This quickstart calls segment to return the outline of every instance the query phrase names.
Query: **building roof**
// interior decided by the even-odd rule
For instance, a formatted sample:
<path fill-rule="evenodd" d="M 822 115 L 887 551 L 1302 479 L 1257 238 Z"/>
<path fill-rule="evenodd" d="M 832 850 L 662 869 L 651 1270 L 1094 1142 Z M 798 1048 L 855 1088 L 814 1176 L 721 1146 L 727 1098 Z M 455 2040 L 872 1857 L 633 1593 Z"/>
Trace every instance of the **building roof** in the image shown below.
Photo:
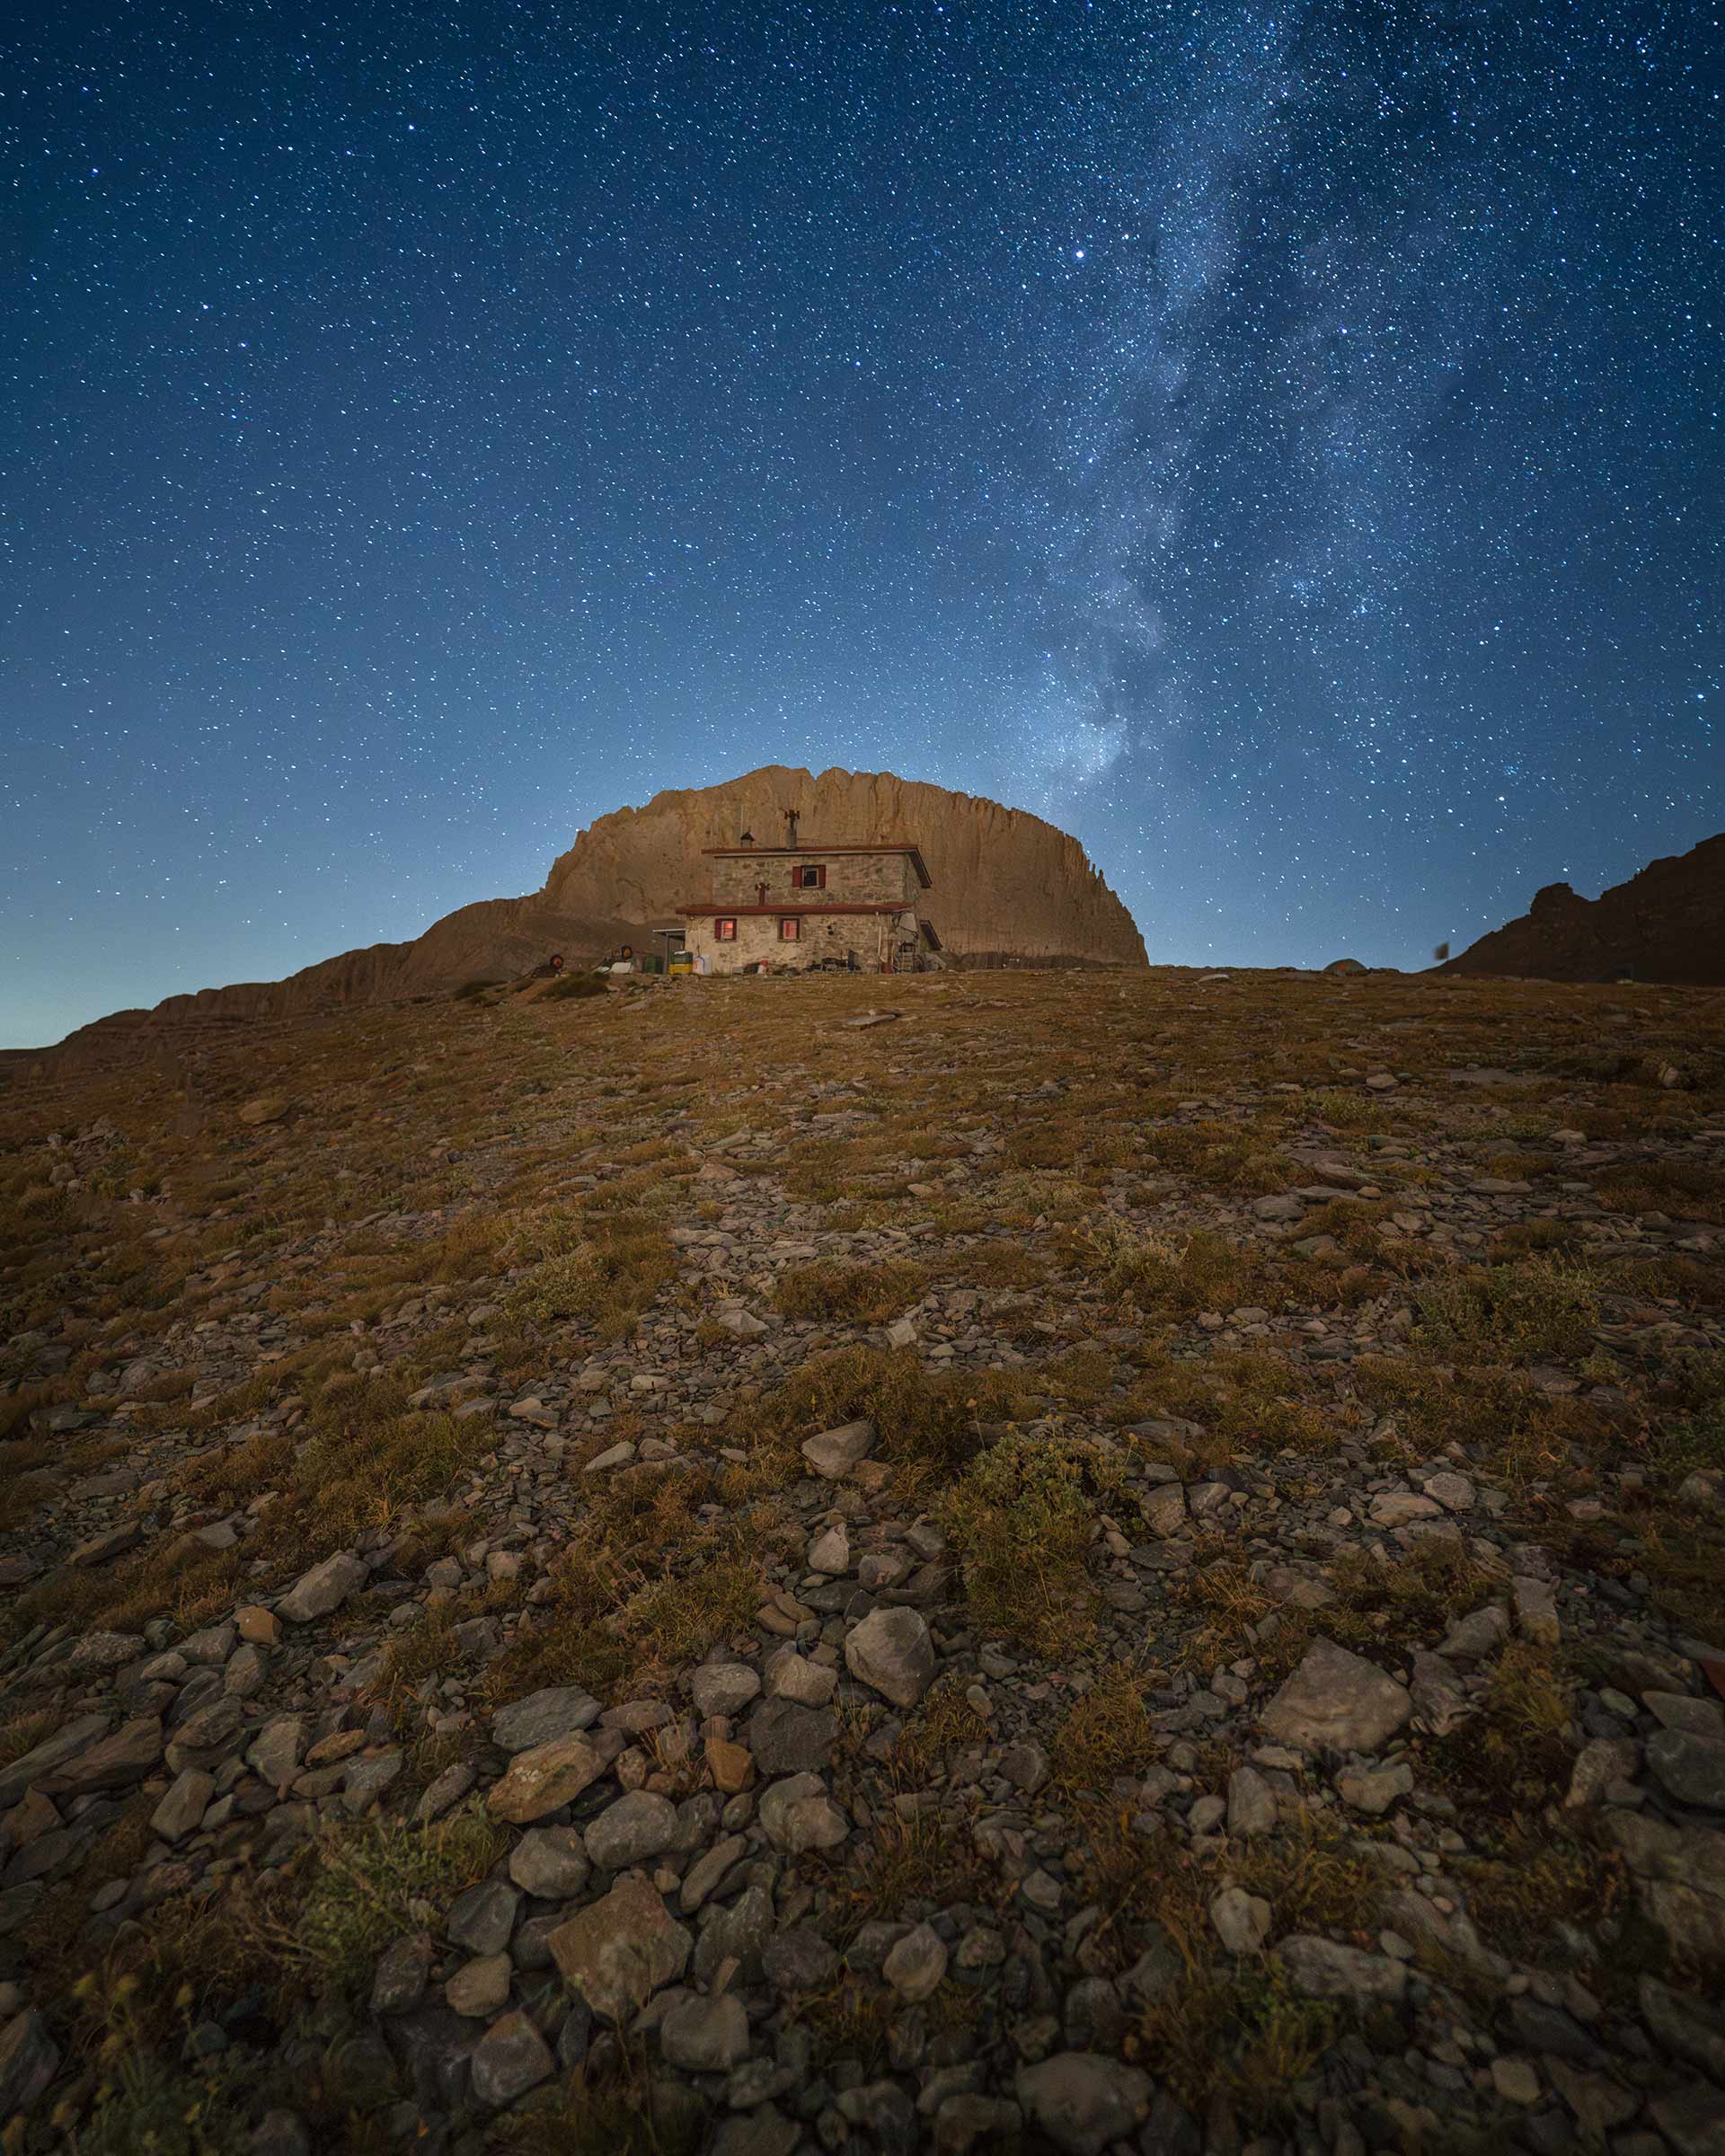
<path fill-rule="evenodd" d="M 818 844 L 805 843 L 792 847 L 762 844 L 704 847 L 702 852 L 708 856 L 751 858 L 768 855 L 793 859 L 805 858 L 814 862 L 838 856 L 893 854 L 908 855 L 924 888 L 932 888 L 932 880 L 917 844 L 894 842 L 871 844 Z"/>
<path fill-rule="evenodd" d="M 791 903 L 751 904 L 704 902 L 682 906 L 678 911 L 687 917 L 716 917 L 843 915 L 887 915 L 902 914 L 909 910 L 902 901 L 877 902 L 826 901 L 806 905 Z"/>

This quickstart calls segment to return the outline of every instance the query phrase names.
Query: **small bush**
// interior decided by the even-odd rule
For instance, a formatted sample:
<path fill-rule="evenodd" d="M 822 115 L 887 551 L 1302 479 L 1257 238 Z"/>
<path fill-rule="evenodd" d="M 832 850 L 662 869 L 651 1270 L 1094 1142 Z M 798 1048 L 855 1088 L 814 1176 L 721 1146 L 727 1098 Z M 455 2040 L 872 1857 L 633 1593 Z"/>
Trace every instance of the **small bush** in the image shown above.
<path fill-rule="evenodd" d="M 1578 1357 L 1587 1353 L 1600 1312 L 1597 1289 L 1588 1273 L 1558 1257 L 1540 1255 L 1516 1264 L 1463 1269 L 1429 1284 L 1415 1299 L 1422 1342 L 1460 1359 L 1496 1360 L 1512 1363 Z"/>
<path fill-rule="evenodd" d="M 1052 1763 L 1060 1782 L 1074 1795 L 1089 1797 L 1106 1791 L 1114 1780 L 1140 1778 L 1156 1760 L 1160 1749 L 1143 1696 L 1145 1679 L 1124 1664 L 1113 1664 L 1104 1670 L 1092 1688 L 1069 1709 L 1052 1744 Z"/>
<path fill-rule="evenodd" d="M 1028 1289 L 1039 1286 L 1047 1277 L 1047 1262 L 1018 1242 L 1001 1240 L 971 1244 L 949 1256 L 942 1268 L 944 1277 L 981 1289 Z"/>
<path fill-rule="evenodd" d="M 1140 1230 L 1111 1213 L 1084 1224 L 1071 1240 L 1066 1255 L 1075 1267 L 1123 1301 L 1148 1312 L 1164 1309 L 1184 1316 L 1213 1306 L 1226 1310 L 1244 1301 L 1252 1291 L 1255 1269 L 1251 1256 L 1216 1233 L 1201 1230 L 1176 1238 Z"/>
<path fill-rule="evenodd" d="M 818 1260 L 782 1275 L 774 1292 L 774 1306 L 786 1317 L 832 1323 L 885 1324 L 918 1299 L 927 1285 L 927 1269 L 909 1260 L 889 1260 L 871 1265 L 850 1265 L 833 1260 Z"/>
<path fill-rule="evenodd" d="M 1342 2019 L 1336 2006 L 1301 1995 L 1276 1963 L 1256 1963 L 1234 1969 L 1214 1964 L 1143 2012 L 1133 2054 L 1186 2105 L 1202 2115 L 1218 2095 L 1248 2121 L 1261 2125 L 1295 2109 L 1294 2088 L 1314 2072 L 1334 2043 Z"/>
<path fill-rule="evenodd" d="M 1005 1159 L 1017 1169 L 1050 1170 L 1071 1166 L 1079 1155 L 1078 1134 L 1056 1123 L 1036 1122 L 1018 1127 L 1008 1137 L 1004 1149 Z"/>
<path fill-rule="evenodd" d="M 968 1602 L 978 1625 L 1050 1656 L 1068 1650 L 1090 1628 L 1085 1560 L 1092 1526 L 1092 1510 L 1085 1493 L 1085 1465 L 1090 1448 L 1073 1441 L 1015 1432 L 978 1455 L 939 1507 L 941 1522 L 960 1561 Z"/>
<path fill-rule="evenodd" d="M 618 1224 L 607 1233 L 603 1223 L 594 1223 L 595 1238 L 560 1256 L 547 1258 L 507 1298 L 512 1312 L 543 1325 L 579 1318 L 593 1321 L 605 1338 L 621 1338 L 632 1331 L 639 1316 L 664 1284 L 676 1275 L 676 1260 L 667 1234 L 658 1226 L 641 1226 L 637 1214 L 634 1224 Z"/>
<path fill-rule="evenodd" d="M 1626 1886 L 1623 1860 L 1615 1851 L 1597 1850 L 1570 1833 L 1552 1834 L 1548 1827 L 1514 1819 L 1491 1832 L 1479 1852 L 1457 1860 L 1455 1869 L 1467 1895 L 1468 1913 L 1489 1945 L 1519 1960 L 1545 1958 L 1555 1926 L 1563 1922 L 1594 1925 L 1622 1912 Z M 1559 1962 L 1567 1961 L 1567 1951 L 1559 1952 Z"/>
<path fill-rule="evenodd" d="M 1567 1785 L 1574 1757 L 1569 1737 L 1573 1689 L 1555 1666 L 1549 1652 L 1529 1640 L 1508 1641 L 1491 1670 L 1478 1712 L 1455 1731 L 1434 1744 L 1429 1754 L 1435 1780 L 1457 1803 L 1499 1818 L 1550 1804 Z"/>
<path fill-rule="evenodd" d="M 1285 1188 L 1296 1179 L 1288 1161 L 1262 1141 L 1252 1124 L 1203 1119 L 1191 1123 L 1166 1125 L 1144 1133 L 1143 1150 L 1152 1162 L 1207 1188 L 1261 1195 Z"/>
<path fill-rule="evenodd" d="M 1336 1129 L 1362 1134 L 1385 1134 L 1394 1127 L 1394 1118 L 1390 1110 L 1374 1096 L 1365 1093 L 1352 1093 L 1336 1090 L 1324 1090 L 1313 1094 L 1309 1105 L 1314 1117 Z"/>
<path fill-rule="evenodd" d="M 471 1805 L 427 1827 L 384 1819 L 358 1827 L 327 1831 L 316 1848 L 316 1868 L 304 1905 L 279 1946 L 322 1988 L 352 1993 L 369 1980 L 375 1957 L 394 1938 L 420 1930 L 434 1929 L 442 1913 L 459 1894 L 484 1878 L 508 1848 L 508 1837 Z"/>
<path fill-rule="evenodd" d="M 1698 1469 L 1725 1470 L 1725 1401 L 1716 1402 L 1698 1413 L 1676 1419 L 1648 1436 L 1647 1449 L 1651 1462 L 1663 1478 L 1676 1482 Z"/>
<path fill-rule="evenodd" d="M 314 1435 L 295 1466 L 292 1489 L 267 1515 L 266 1546 L 281 1558 L 302 1562 L 349 1545 L 366 1531 L 387 1525 L 403 1507 L 448 1498 L 472 1464 L 496 1442 L 486 1418 L 406 1410 L 402 1388 L 387 1381 L 337 1379 L 327 1385 L 313 1418 Z"/>
<path fill-rule="evenodd" d="M 628 1678 L 638 1685 L 661 1677 L 677 1664 L 697 1660 L 719 1642 L 748 1626 L 768 1592 L 760 1558 L 779 1524 L 769 1501 L 754 1503 L 720 1524 L 697 1520 L 693 1508 L 714 1492 L 715 1484 L 689 1471 L 668 1467 L 662 1472 L 618 1477 L 589 1506 L 582 1536 L 547 1576 L 542 1606 L 485 1674 L 486 1697 L 496 1706 L 543 1686 L 575 1683 L 604 1698 Z"/>
<path fill-rule="evenodd" d="M 783 1385 L 735 1418 L 733 1435 L 757 1444 L 801 1438 L 848 1421 L 866 1418 L 876 1422 L 882 1454 L 894 1464 L 920 1464 L 947 1472 L 960 1470 L 981 1446 L 981 1423 L 1007 1420 L 1022 1408 L 1024 1380 L 1004 1371 L 931 1374 L 915 1354 L 857 1344 L 807 1359 Z"/>
<path fill-rule="evenodd" d="M 667 2096 L 683 2094 L 665 2081 L 645 2079 L 617 2088 L 593 2086 L 577 2076 L 551 2101 L 536 2108 L 512 2111 L 499 2119 L 486 2145 L 502 2156 L 693 2156 L 704 2136 L 700 2106 L 669 2102 Z"/>
<path fill-rule="evenodd" d="M 247 2087 L 256 2069 L 242 2056 L 224 2057 L 196 2067 L 172 2069 L 148 2050 L 125 2052 L 98 2088 L 92 2116 L 72 2143 L 77 2156 L 243 2156 L 252 2144 L 245 2119 Z"/>
<path fill-rule="evenodd" d="M 871 1839 L 854 1857 L 837 1882 L 835 1901 L 836 1931 L 840 1943 L 847 1946 L 867 1922 L 900 1921 L 908 1908 L 931 1902 L 944 1906 L 961 1902 L 984 1903 L 992 1888 L 969 1835 L 954 1835 L 929 1811 L 913 1810 L 905 1815 L 883 1814 Z"/>
<path fill-rule="evenodd" d="M 553 980 L 544 991 L 540 1001 L 554 1001 L 603 997 L 607 993 L 606 977 L 590 970 L 565 974 Z"/>

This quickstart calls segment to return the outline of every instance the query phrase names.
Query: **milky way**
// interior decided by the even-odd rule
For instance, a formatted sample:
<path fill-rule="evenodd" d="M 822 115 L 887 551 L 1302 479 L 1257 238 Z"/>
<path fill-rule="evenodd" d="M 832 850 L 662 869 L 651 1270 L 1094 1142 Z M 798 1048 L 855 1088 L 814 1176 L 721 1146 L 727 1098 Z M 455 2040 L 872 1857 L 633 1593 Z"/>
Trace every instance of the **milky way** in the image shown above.
<path fill-rule="evenodd" d="M 0 1039 L 43 1039 L 96 1012 L 407 934 L 466 899 L 527 888 L 596 813 L 773 759 L 893 770 L 1033 806 L 1077 832 L 1169 961 L 1420 963 L 1439 937 L 1464 942 L 1560 877 L 1589 892 L 1725 825 L 1725 774 L 1712 731 L 1721 682 L 1721 239 L 1716 8 L 1520 5 L 707 7 L 608 12 L 497 6 L 66 10 L 0 54 L 0 126 L 22 240 L 0 331 L 0 719 L 6 734 Z"/>

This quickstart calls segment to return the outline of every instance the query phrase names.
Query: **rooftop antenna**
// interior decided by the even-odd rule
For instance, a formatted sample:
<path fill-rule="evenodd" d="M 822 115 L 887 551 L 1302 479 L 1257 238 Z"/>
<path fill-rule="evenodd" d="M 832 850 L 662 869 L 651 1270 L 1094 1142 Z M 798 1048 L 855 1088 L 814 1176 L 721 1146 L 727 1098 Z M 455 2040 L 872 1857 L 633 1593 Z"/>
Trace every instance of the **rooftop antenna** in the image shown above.
<path fill-rule="evenodd" d="M 786 849 L 796 849 L 798 843 L 798 825 L 801 812 L 794 807 L 787 806 L 781 810 L 786 820 Z"/>

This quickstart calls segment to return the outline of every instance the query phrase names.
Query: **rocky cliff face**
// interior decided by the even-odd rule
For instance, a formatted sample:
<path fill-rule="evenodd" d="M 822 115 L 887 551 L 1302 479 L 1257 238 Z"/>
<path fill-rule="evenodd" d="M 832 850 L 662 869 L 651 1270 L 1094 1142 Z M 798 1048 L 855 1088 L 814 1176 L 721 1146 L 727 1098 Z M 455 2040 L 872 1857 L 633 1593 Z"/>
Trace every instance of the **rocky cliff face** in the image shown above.
<path fill-rule="evenodd" d="M 1725 833 L 1705 840 L 1684 855 L 1657 859 L 1627 881 L 1606 890 L 1596 901 L 1580 897 L 1566 884 L 1548 885 L 1536 893 L 1527 914 L 1482 938 L 1440 969 L 1446 972 L 1581 981 L 1635 980 L 1706 985 L 1725 984 Z"/>
<path fill-rule="evenodd" d="M 919 844 L 934 884 L 924 904 L 949 953 L 961 963 L 1018 960 L 1043 964 L 1145 965 L 1146 953 L 1132 919 L 1073 839 L 1041 819 L 993 802 L 889 775 L 768 766 L 712 788 L 662 791 L 640 809 L 624 808 L 600 818 L 554 863 L 544 890 L 527 897 L 480 902 L 451 913 L 411 942 L 377 944 L 336 956 L 276 983 L 242 984 L 171 998 L 153 1009 L 121 1012 L 74 1032 L 56 1051 L 0 1052 L 0 1072 L 31 1075 L 46 1054 L 72 1064 L 112 1063 L 156 1044 L 242 1025 L 286 1021 L 344 1005 L 447 992 L 473 977 L 509 977 L 558 950 L 574 965 L 592 961 L 653 924 L 677 923 L 677 906 L 704 896 L 709 867 L 703 847 L 734 843 L 745 827 L 767 844 L 781 840 L 786 805 L 800 809 L 802 843 L 856 844 L 891 839 Z"/>
<path fill-rule="evenodd" d="M 1071 836 L 1024 811 L 893 775 L 767 766 L 716 787 L 661 792 L 641 809 L 624 808 L 597 821 L 553 867 L 544 897 L 556 910 L 573 915 L 616 913 L 639 923 L 674 920 L 677 905 L 706 896 L 709 867 L 701 849 L 735 844 L 745 828 L 765 845 L 783 844 L 785 807 L 800 810 L 800 844 L 806 847 L 895 840 L 919 845 L 933 885 L 918 904 L 934 923 L 949 953 L 961 959 L 1142 966 L 1146 962 L 1143 941 L 1130 916 Z"/>

